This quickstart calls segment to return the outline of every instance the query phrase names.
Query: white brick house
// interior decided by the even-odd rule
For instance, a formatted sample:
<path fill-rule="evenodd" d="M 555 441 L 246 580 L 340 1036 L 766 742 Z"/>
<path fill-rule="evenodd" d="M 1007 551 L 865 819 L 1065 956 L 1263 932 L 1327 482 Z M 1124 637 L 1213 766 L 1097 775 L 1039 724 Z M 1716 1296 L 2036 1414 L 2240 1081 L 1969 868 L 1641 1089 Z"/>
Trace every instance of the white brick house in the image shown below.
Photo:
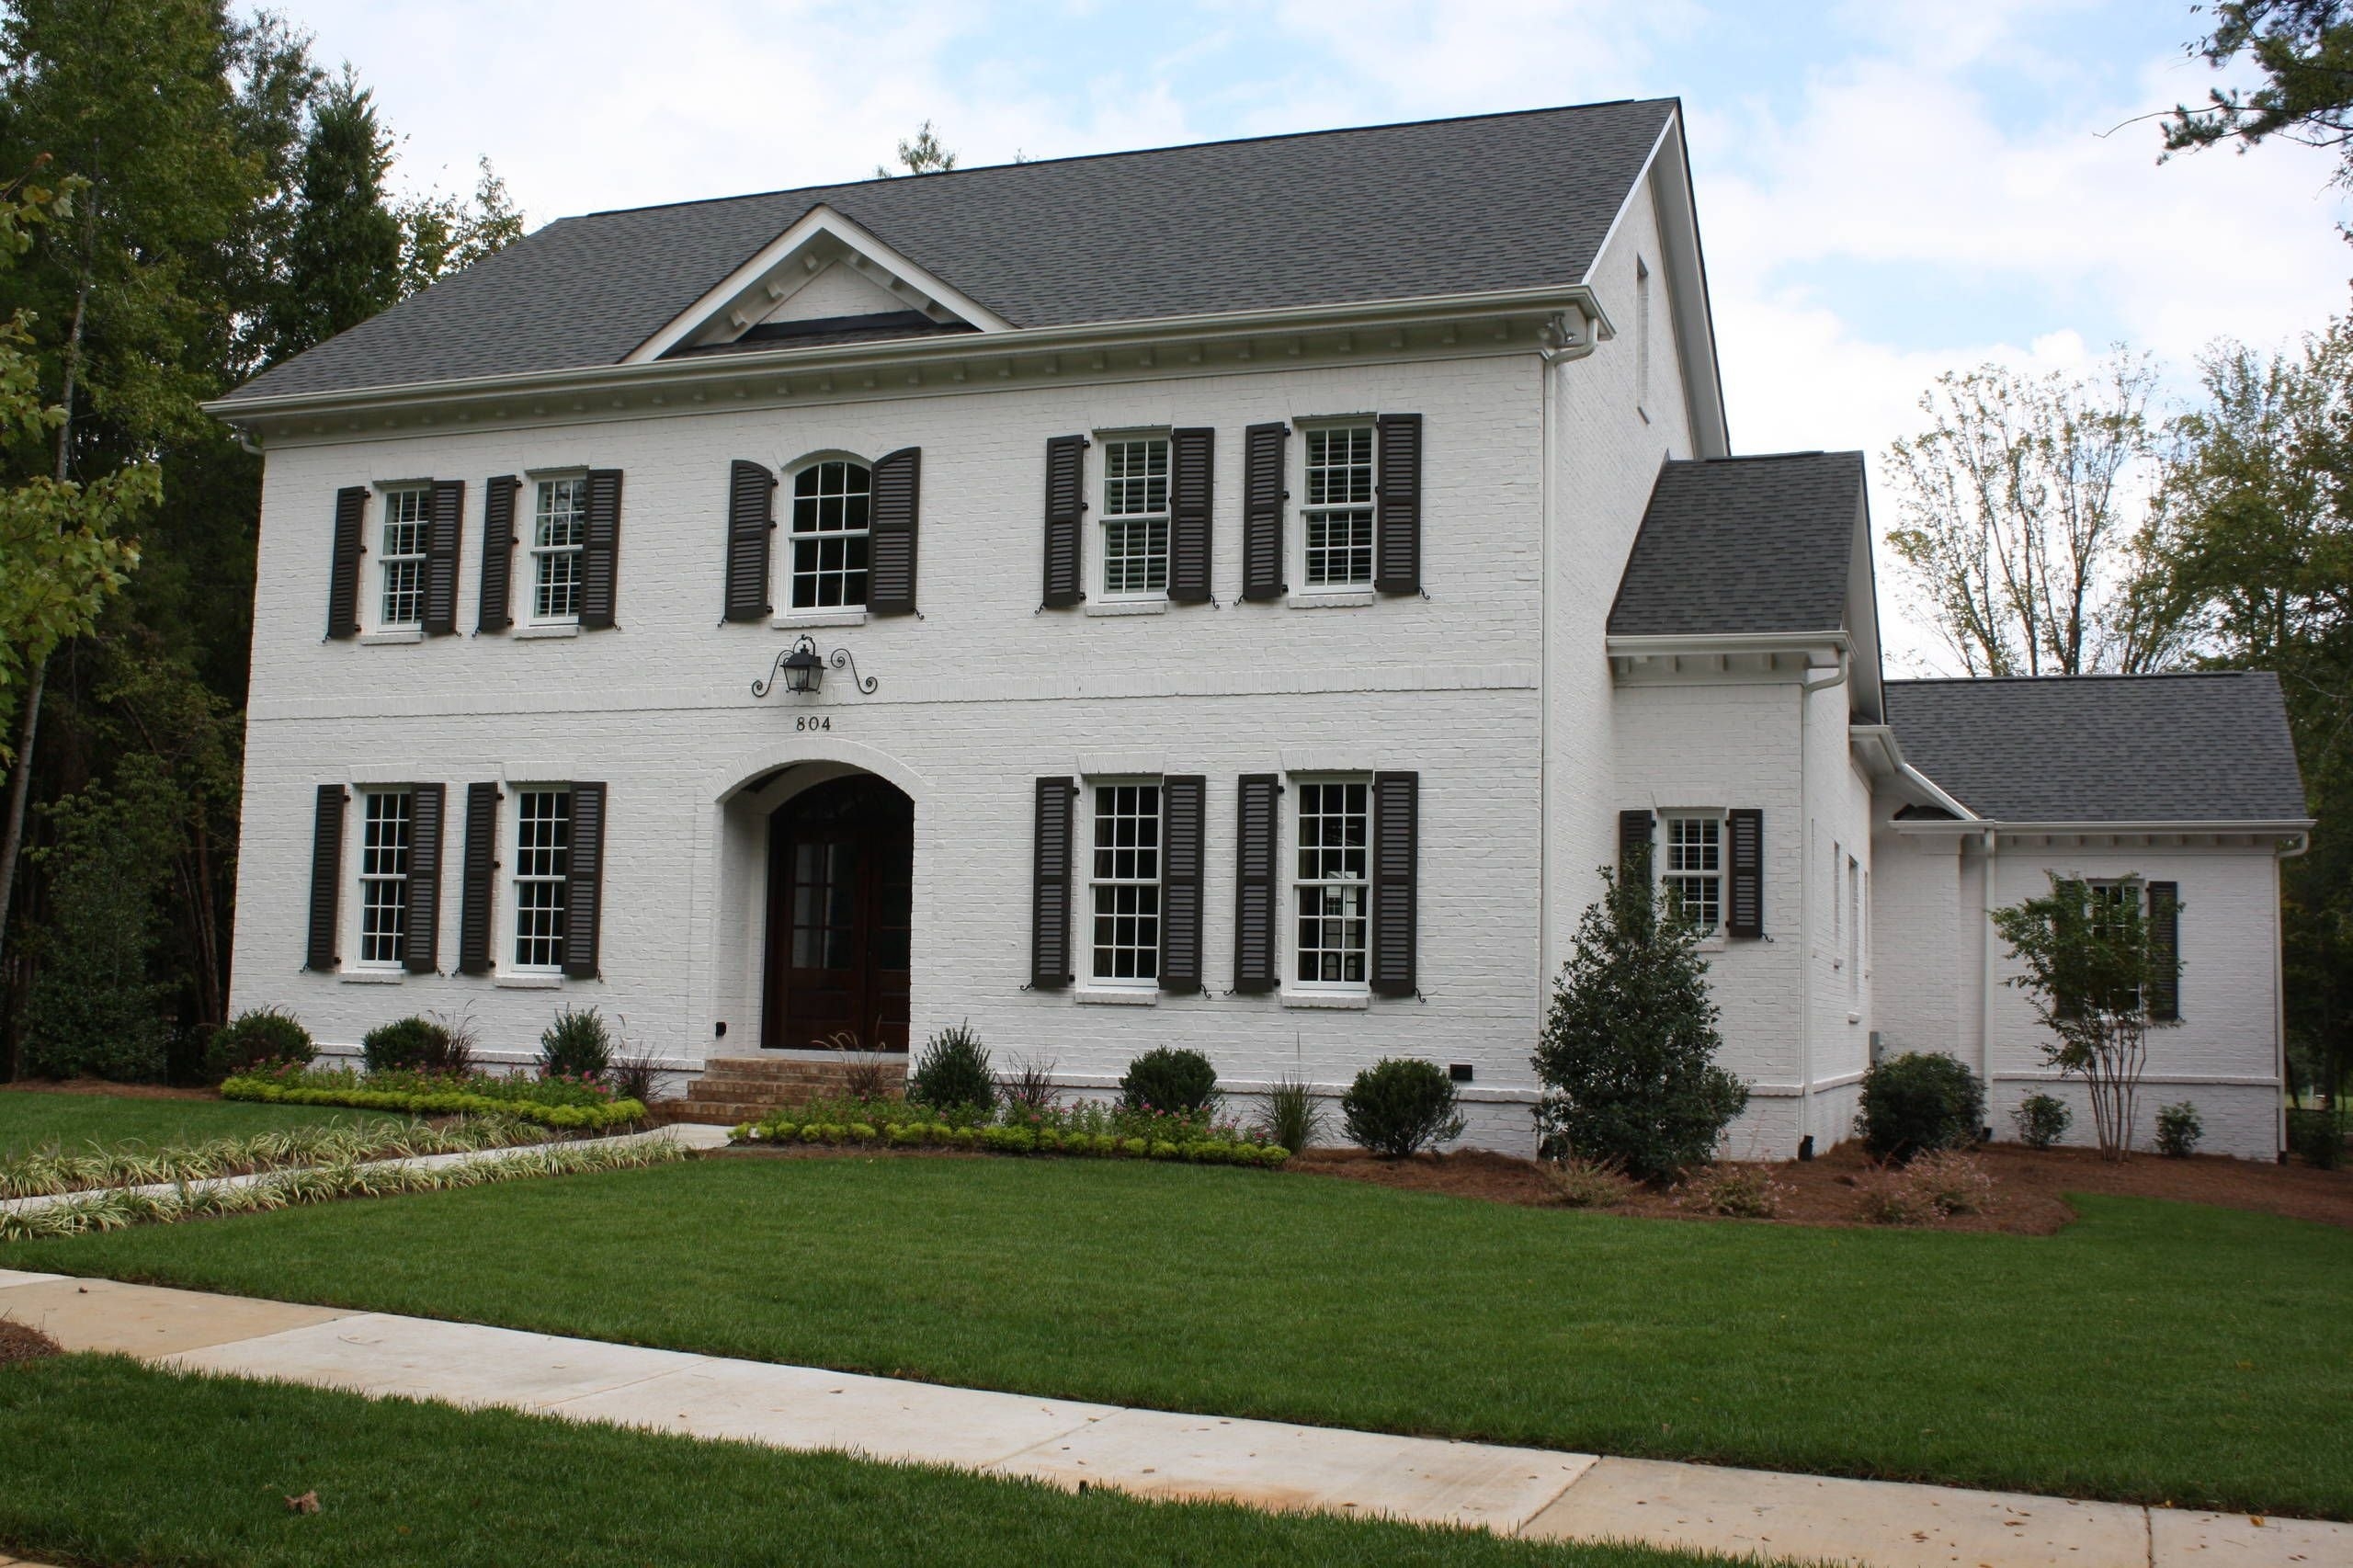
<path fill-rule="evenodd" d="M 2279 1079 L 2274 854 L 2305 831 L 2274 689 L 2241 704 L 2276 733 L 2261 789 L 2200 795 L 2160 822 L 1996 824 L 1968 791 L 1904 764 L 1904 699 L 1881 679 L 1860 457 L 1730 458 L 1678 108 L 1654 100 L 982 169 L 570 219 L 259 378 L 213 408 L 266 453 L 235 970 L 236 1006 L 286 1005 L 334 1050 L 395 1016 L 470 1010 L 494 1055 L 522 1062 L 558 1005 L 597 1005 L 682 1070 L 722 1057 L 801 1052 L 839 1029 L 893 1049 L 968 1017 L 1000 1057 L 1049 1061 L 1074 1088 L 1106 1087 L 1150 1045 L 1196 1046 L 1238 1094 L 1291 1074 L 1334 1089 L 1381 1055 L 1425 1055 L 1466 1076 L 1473 1142 L 1529 1146 L 1531 1040 L 1574 921 L 1631 833 L 1707 906 L 1729 1062 L 1756 1089 L 1732 1152 L 1782 1155 L 1844 1136 L 1870 1040 L 1958 1052 L 2015 1098 L 2026 1025 L 1982 967 L 1984 863 L 2003 900 L 2040 857 L 2179 881 L 2185 994 L 2213 1009 L 2177 1075 L 2215 1090 L 2233 1152 L 2273 1153 Z"/>

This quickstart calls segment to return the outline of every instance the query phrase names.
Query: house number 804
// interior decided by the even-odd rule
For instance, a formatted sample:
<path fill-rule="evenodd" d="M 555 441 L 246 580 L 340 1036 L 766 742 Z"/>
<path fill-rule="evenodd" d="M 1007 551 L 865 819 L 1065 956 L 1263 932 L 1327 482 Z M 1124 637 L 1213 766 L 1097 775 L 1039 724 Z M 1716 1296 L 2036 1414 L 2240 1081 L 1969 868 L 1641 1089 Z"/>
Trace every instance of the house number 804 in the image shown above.
<path fill-rule="evenodd" d="M 796 717 L 795 726 L 796 732 L 809 732 L 830 731 L 832 727 L 830 715 L 811 716 L 804 715 Z"/>

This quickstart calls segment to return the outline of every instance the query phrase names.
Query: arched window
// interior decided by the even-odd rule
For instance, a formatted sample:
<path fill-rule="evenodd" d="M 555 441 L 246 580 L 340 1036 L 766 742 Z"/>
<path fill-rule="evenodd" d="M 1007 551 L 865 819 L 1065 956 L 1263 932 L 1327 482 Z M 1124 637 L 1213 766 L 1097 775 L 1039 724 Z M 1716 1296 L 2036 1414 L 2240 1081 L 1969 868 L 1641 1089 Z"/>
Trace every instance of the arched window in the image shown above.
<path fill-rule="evenodd" d="M 851 460 L 824 460 L 801 468 L 794 479 L 791 519 L 790 605 L 795 609 L 862 607 L 867 603 L 871 482 L 870 468 Z"/>

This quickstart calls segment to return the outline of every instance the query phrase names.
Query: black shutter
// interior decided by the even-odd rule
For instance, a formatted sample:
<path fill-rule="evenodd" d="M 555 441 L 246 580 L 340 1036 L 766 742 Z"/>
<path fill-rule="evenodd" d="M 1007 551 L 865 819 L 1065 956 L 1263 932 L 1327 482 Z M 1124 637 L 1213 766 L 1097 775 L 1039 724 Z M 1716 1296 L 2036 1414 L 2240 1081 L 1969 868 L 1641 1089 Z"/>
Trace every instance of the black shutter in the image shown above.
<path fill-rule="evenodd" d="M 351 639 L 358 634 L 358 600 L 368 488 L 351 485 L 338 490 L 334 518 L 326 637 L 330 639 Z"/>
<path fill-rule="evenodd" d="M 480 631 L 504 631 L 511 626 L 510 588 L 513 552 L 516 543 L 514 509 L 519 481 L 516 475 L 505 475 L 491 478 L 485 483 L 484 521 L 478 626 Z"/>
<path fill-rule="evenodd" d="M 471 975 L 488 974 L 493 969 L 491 944 L 496 882 L 496 845 L 501 791 L 495 783 L 478 782 L 468 785 L 461 884 L 459 972 Z"/>
<path fill-rule="evenodd" d="M 619 523 L 623 473 L 619 470 L 591 470 L 587 476 L 587 502 L 581 566 L 579 624 L 584 629 L 609 629 L 614 626 Z"/>
<path fill-rule="evenodd" d="M 916 608 L 920 448 L 907 447 L 884 455 L 872 465 L 870 520 L 870 570 L 867 605 L 871 613 L 879 615 L 913 614 Z"/>
<path fill-rule="evenodd" d="M 444 784 L 416 784 L 412 792 L 406 898 L 404 929 L 404 967 L 411 973 L 438 973 L 438 943 L 441 861 L 446 799 Z"/>
<path fill-rule="evenodd" d="M 1173 430 L 1171 440 L 1170 527 L 1167 597 L 1175 603 L 1206 603 L 1212 598 L 1214 429 L 1188 426 Z"/>
<path fill-rule="evenodd" d="M 1237 855 L 1234 990 L 1245 993 L 1265 993 L 1278 985 L 1277 926 L 1278 816 L 1280 787 L 1276 774 L 1241 775 L 1237 790 Z"/>
<path fill-rule="evenodd" d="M 571 788 L 565 919 L 562 964 L 563 973 L 574 978 L 596 978 L 599 971 L 598 939 L 607 802 L 605 783 L 574 783 Z"/>
<path fill-rule="evenodd" d="M 1245 513 L 1243 544 L 1242 597 L 1245 599 L 1268 600 L 1285 594 L 1284 521 L 1288 426 L 1281 423 L 1253 425 L 1245 428 Z"/>
<path fill-rule="evenodd" d="M 338 968 L 338 899 L 342 866 L 341 850 L 347 791 L 339 785 L 321 785 L 316 791 L 313 847 L 305 969 L 330 973 Z"/>
<path fill-rule="evenodd" d="M 1654 816 L 1650 810 L 1622 810 L 1619 815 L 1619 839 L 1618 868 L 1620 884 L 1646 884 L 1650 881 L 1653 853 Z"/>
<path fill-rule="evenodd" d="M 2179 897 L 2177 881 L 2153 881 L 2148 884 L 2148 939 L 2154 973 L 2147 1009 L 2151 1019 L 2171 1022 L 2180 1019 L 2178 930 Z"/>
<path fill-rule="evenodd" d="M 725 556 L 724 619 L 731 621 L 764 621 L 772 612 L 770 595 L 772 539 L 775 528 L 773 499 L 778 481 L 771 470 L 748 460 L 736 460 L 731 464 Z"/>
<path fill-rule="evenodd" d="M 1377 551 L 1375 587 L 1383 593 L 1408 594 L 1420 591 L 1422 416 L 1418 415 L 1382 415 L 1378 421 L 1376 539 Z"/>
<path fill-rule="evenodd" d="M 1164 779 L 1164 810 L 1160 990 L 1174 993 L 1198 992 L 1201 987 L 1203 839 L 1206 779 L 1201 776 L 1173 776 Z"/>
<path fill-rule="evenodd" d="M 1036 779 L 1035 830 L 1033 855 L 1033 914 L 1031 984 L 1036 990 L 1059 989 L 1073 983 L 1070 944 L 1073 803 L 1077 786 L 1071 777 L 1049 777 Z"/>
<path fill-rule="evenodd" d="M 1373 834 L 1371 960 L 1370 990 L 1379 995 L 1404 996 L 1415 994 L 1417 985 L 1416 942 L 1418 774 L 1411 772 L 1381 772 L 1373 775 Z"/>
<path fill-rule="evenodd" d="M 1727 937 L 1752 938 L 1763 937 L 1761 876 L 1761 810 L 1734 808 L 1727 812 L 1728 897 L 1725 913 L 1725 929 Z"/>
<path fill-rule="evenodd" d="M 1083 601 L 1081 529 L 1086 503 L 1084 494 L 1084 454 L 1089 444 L 1084 435 L 1051 437 L 1047 444 L 1045 493 L 1042 604 L 1049 608 L 1066 608 Z"/>
<path fill-rule="evenodd" d="M 422 631 L 428 635 L 452 634 L 455 631 L 457 576 L 460 551 L 465 485 L 464 481 L 437 481 L 432 486 L 426 565 L 426 585 Z"/>

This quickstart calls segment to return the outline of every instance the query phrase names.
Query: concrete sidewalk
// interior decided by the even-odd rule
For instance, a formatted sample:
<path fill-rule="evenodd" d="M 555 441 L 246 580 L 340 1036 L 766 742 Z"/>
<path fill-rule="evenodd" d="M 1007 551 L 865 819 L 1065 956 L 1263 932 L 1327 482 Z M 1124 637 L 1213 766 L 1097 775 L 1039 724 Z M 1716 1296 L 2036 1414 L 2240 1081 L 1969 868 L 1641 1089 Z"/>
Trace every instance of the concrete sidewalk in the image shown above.
<path fill-rule="evenodd" d="M 942 1464 L 1074 1487 L 1089 1483 L 1154 1498 L 1216 1498 L 1252 1506 L 1477 1527 L 1531 1540 L 1630 1541 L 1724 1553 L 1905 1568 L 2335 1568 L 2353 1563 L 2353 1525 L 2174 1512 L 2123 1505 L 1666 1463 L 1122 1408 L 572 1339 L 500 1328 L 0 1270 L 0 1314 L 40 1327 L 71 1350 L 121 1352 L 190 1369 L 520 1411 L 793 1449 L 838 1449 L 882 1460 Z"/>

